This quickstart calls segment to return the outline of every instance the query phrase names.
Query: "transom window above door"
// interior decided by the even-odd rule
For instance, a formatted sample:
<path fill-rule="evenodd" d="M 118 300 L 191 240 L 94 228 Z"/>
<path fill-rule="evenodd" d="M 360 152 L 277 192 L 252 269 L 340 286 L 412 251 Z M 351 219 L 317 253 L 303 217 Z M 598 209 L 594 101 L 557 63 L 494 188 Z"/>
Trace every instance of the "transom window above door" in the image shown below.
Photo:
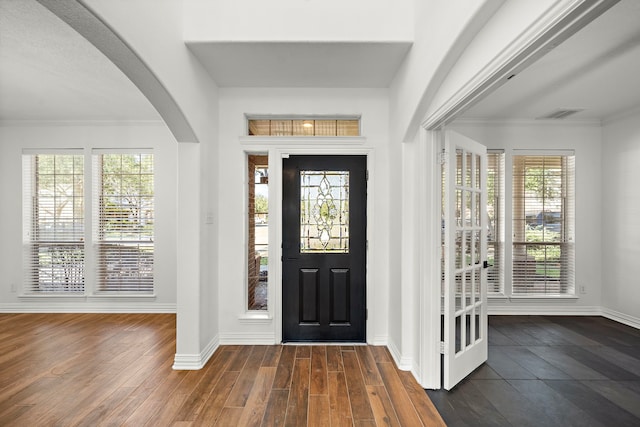
<path fill-rule="evenodd" d="M 249 118 L 247 122 L 247 134 L 250 136 L 319 136 L 323 137 L 330 136 L 360 136 L 360 117 L 349 117 L 332 118 L 320 117 L 298 118 L 285 118 L 285 117 L 274 119 Z"/>

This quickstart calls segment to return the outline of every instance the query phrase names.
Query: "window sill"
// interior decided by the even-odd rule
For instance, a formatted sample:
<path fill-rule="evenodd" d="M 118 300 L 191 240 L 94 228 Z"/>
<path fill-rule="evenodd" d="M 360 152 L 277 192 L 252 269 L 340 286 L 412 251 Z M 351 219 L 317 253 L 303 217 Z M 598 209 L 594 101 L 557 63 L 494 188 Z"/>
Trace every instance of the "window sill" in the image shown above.
<path fill-rule="evenodd" d="M 245 324 L 271 324 L 273 320 L 272 316 L 267 312 L 256 312 L 248 311 L 243 315 L 238 318 L 239 322 Z"/>
<path fill-rule="evenodd" d="M 88 299 L 105 299 L 116 298 L 120 299 L 124 298 L 141 299 L 155 299 L 157 295 L 153 294 L 141 294 L 143 295 L 137 294 L 92 294 L 87 296 Z"/>
<path fill-rule="evenodd" d="M 18 295 L 18 298 L 27 300 L 30 299 L 39 299 L 60 298 L 83 299 L 87 298 L 85 294 L 61 294 L 58 293 L 54 294 L 24 294 Z"/>
<path fill-rule="evenodd" d="M 575 295 L 520 295 L 516 296 L 512 295 L 513 296 L 508 297 L 509 301 L 514 302 L 546 302 L 544 303 L 557 302 L 576 301 L 580 298 Z"/>

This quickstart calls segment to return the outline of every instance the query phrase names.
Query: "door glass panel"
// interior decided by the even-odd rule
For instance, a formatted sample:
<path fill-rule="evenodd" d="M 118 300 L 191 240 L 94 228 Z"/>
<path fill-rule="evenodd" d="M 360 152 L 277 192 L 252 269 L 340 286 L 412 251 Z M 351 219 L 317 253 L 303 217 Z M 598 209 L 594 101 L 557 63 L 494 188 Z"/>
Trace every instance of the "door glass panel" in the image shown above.
<path fill-rule="evenodd" d="M 481 194 L 477 192 L 473 192 L 474 204 L 474 208 L 475 226 L 480 226 L 481 224 L 481 214 L 482 210 L 480 204 L 481 206 Z"/>
<path fill-rule="evenodd" d="M 475 182 L 474 188 L 479 189 L 480 189 L 481 185 L 481 178 L 480 180 L 481 174 L 480 176 L 481 170 L 481 158 L 479 155 L 475 155 L 474 160 L 475 166 L 474 164 L 475 178 L 474 180 Z"/>
<path fill-rule="evenodd" d="M 461 352 L 462 350 L 462 342 L 461 337 L 462 329 L 461 320 L 461 316 L 456 316 L 455 319 L 455 353 L 457 354 Z"/>
<path fill-rule="evenodd" d="M 471 227 L 472 225 L 472 203 L 471 192 L 469 191 L 465 191 L 465 226 L 467 227 Z"/>
<path fill-rule="evenodd" d="M 462 212 L 463 208 L 462 203 L 462 197 L 463 191 L 457 188 L 456 193 L 456 209 L 455 213 L 456 219 L 456 225 L 459 227 L 463 226 L 462 225 Z"/>
<path fill-rule="evenodd" d="M 455 310 L 458 311 L 462 309 L 462 291 L 463 285 L 462 280 L 462 274 L 456 274 L 455 279 L 455 296 L 456 294 Z"/>
<path fill-rule="evenodd" d="M 456 231 L 455 251 L 456 259 L 455 265 L 457 269 L 463 268 L 462 267 L 462 252 L 463 236 L 463 232 L 461 231 Z"/>
<path fill-rule="evenodd" d="M 472 187 L 472 154 L 470 153 L 466 153 L 465 164 L 465 185 L 468 187 Z"/>
<path fill-rule="evenodd" d="M 300 253 L 349 253 L 349 171 L 300 171 L 301 187 L 300 201 L 301 205 L 300 214 Z"/>
<path fill-rule="evenodd" d="M 460 149 L 456 149 L 456 185 L 458 186 L 462 186 L 463 182 L 462 173 L 463 169 L 462 164 L 462 157 L 463 151 Z"/>
<path fill-rule="evenodd" d="M 464 288 L 465 294 L 465 308 L 467 308 L 471 306 L 473 302 L 472 297 L 472 290 L 473 292 L 472 283 L 472 276 L 471 271 L 467 271 L 465 274 L 465 284 Z"/>

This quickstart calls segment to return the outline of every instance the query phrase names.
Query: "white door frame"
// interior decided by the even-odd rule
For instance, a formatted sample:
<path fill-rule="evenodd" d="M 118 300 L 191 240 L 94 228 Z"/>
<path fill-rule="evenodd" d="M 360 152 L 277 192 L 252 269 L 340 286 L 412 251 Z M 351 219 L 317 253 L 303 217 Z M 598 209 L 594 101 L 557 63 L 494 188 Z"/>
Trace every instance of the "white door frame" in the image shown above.
<path fill-rule="evenodd" d="M 440 205 L 440 163 L 439 158 L 442 147 L 442 130 L 472 104 L 485 97 L 506 82 L 509 76 L 524 69 L 557 45 L 571 36 L 610 8 L 618 0 L 574 0 L 560 9 L 556 9 L 542 18 L 539 26 L 532 27 L 485 67 L 469 81 L 460 83 L 461 89 L 440 105 L 434 105 L 419 127 L 419 158 L 432 168 L 427 167 L 417 178 L 427 191 L 424 197 L 420 197 L 417 208 L 424 213 L 425 226 L 419 230 L 421 238 L 420 249 L 421 270 L 419 280 L 420 291 L 419 362 L 415 372 L 418 382 L 426 389 L 441 389 L 440 330 Z"/>
<path fill-rule="evenodd" d="M 366 145 L 366 137 L 291 137 L 287 138 L 269 137 L 241 137 L 241 143 L 245 152 L 268 152 L 269 172 L 269 243 L 270 252 L 268 271 L 268 314 L 273 320 L 275 343 L 282 343 L 282 321 L 283 317 L 282 296 L 282 200 L 282 159 L 292 155 L 363 155 L 367 157 L 367 169 L 369 177 L 367 183 L 367 235 L 368 247 L 366 251 L 366 305 L 369 315 L 366 322 L 366 343 L 374 343 L 375 332 L 373 327 L 376 314 L 376 305 L 373 296 L 379 284 L 370 273 L 369 262 L 377 244 L 372 234 L 375 214 L 373 209 L 375 193 L 375 155 L 373 147 Z"/>

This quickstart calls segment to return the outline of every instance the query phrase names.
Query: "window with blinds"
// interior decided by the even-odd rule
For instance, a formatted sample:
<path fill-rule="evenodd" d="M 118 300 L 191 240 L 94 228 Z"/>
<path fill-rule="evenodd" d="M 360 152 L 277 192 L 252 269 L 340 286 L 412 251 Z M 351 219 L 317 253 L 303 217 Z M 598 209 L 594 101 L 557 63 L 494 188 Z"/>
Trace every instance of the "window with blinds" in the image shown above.
<path fill-rule="evenodd" d="M 96 261 L 97 280 L 95 292 L 111 294 L 152 294 L 154 290 L 154 169 L 153 154 L 141 152 L 102 152 L 94 151 L 93 159 L 94 181 L 94 241 Z"/>
<path fill-rule="evenodd" d="M 25 271 L 24 294 L 84 293 L 85 284 L 84 215 L 84 157 L 81 151 L 45 154 L 23 154 L 23 171 L 24 259 Z"/>
<path fill-rule="evenodd" d="M 504 205 L 505 201 L 504 196 L 505 157 L 504 150 L 487 150 L 487 188 L 488 192 L 487 203 L 487 211 L 489 227 L 488 231 L 487 254 L 489 267 L 487 273 L 487 292 L 490 294 L 504 294 L 504 215 L 505 209 Z"/>
<path fill-rule="evenodd" d="M 559 295 L 574 294 L 574 227 L 575 159 L 572 153 L 565 155 L 513 155 L 513 233 L 512 278 L 514 295 Z"/>

